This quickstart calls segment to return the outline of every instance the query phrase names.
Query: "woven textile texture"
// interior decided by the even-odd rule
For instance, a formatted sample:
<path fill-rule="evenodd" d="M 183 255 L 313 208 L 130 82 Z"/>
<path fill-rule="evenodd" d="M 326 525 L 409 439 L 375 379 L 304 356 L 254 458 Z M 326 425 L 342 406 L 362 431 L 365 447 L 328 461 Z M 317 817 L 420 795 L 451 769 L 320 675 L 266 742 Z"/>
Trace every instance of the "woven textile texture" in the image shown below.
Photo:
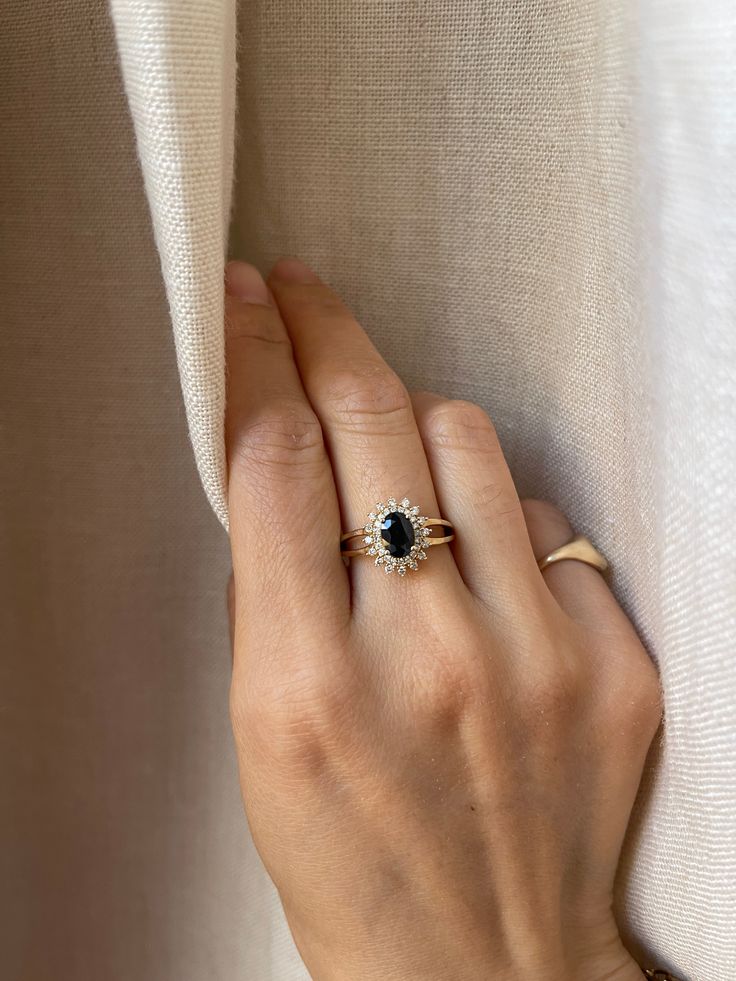
<path fill-rule="evenodd" d="M 191 455 L 167 305 L 108 10 L 96 0 L 30 0 L 5 8 L 0 39 L 0 760 L 0 979 L 8 981 L 290 981 L 304 978 L 275 896 L 246 833 L 227 710 L 230 668 L 224 590 L 229 570 L 226 536 L 206 503 Z"/>
<path fill-rule="evenodd" d="M 611 557 L 614 587 L 661 667 L 667 724 L 652 753 L 622 863 L 616 903 L 632 946 L 642 957 L 692 981 L 736 978 L 736 578 L 731 554 L 736 478 L 736 10 L 730 0 L 526 0 L 370 0 L 209 0 L 111 0 L 112 17 L 94 0 L 30 0 L 6 17 L 0 52 L 0 291 L 0 478 L 2 482 L 0 608 L 3 773 L 0 946 L 8 976 L 21 981 L 202 981 L 307 981 L 274 894 L 246 834 L 227 729 L 226 540 L 196 486 L 187 428 L 205 490 L 221 522 L 227 521 L 222 434 L 224 395 L 221 292 L 224 248 L 265 268 L 280 254 L 298 253 L 342 293 L 406 383 L 478 401 L 492 414 L 522 494 L 551 498 Z"/>
<path fill-rule="evenodd" d="M 224 342 L 222 330 L 212 328 L 223 321 L 222 275 L 232 179 L 235 67 L 235 9 L 231 0 L 111 0 L 132 117 L 136 125 L 138 147 L 175 333 L 178 362 L 192 443 L 205 490 L 218 517 L 227 525 L 227 513 L 223 489 L 225 466 L 223 432 L 224 404 Z"/>
<path fill-rule="evenodd" d="M 701 978 L 736 971 L 736 855 L 736 741 L 732 719 L 736 669 L 731 653 L 736 595 L 725 533 L 735 505 L 729 483 L 736 465 L 735 208 L 732 104 L 734 13 L 724 1 L 703 12 L 694 2 L 531 2 L 523 5 L 457 0 L 427 4 L 264 1 L 241 4 L 236 181 L 232 222 L 232 252 L 266 266 L 284 251 L 304 256 L 349 300 L 386 355 L 409 383 L 475 399 L 492 413 L 522 492 L 552 498 L 612 556 L 616 587 L 660 665 L 666 697 L 667 734 L 655 751 L 622 865 L 618 904 L 633 936 L 650 957 Z"/>

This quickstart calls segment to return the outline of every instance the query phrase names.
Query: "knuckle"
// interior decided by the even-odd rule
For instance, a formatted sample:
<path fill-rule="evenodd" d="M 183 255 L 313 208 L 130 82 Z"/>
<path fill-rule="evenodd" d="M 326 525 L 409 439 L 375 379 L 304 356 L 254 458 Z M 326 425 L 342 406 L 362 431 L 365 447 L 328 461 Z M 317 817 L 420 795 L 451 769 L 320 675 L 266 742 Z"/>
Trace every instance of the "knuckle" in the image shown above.
<path fill-rule="evenodd" d="M 341 321 L 352 320 L 352 316 L 349 310 L 339 296 L 335 293 L 325 283 L 305 283 L 287 282 L 276 277 L 278 291 L 280 295 L 288 296 L 293 304 L 299 307 L 300 311 L 309 318 L 321 321 L 331 321 L 336 319 Z"/>
<path fill-rule="evenodd" d="M 534 527 L 547 527 L 556 531 L 562 536 L 570 535 L 571 527 L 568 518 L 558 507 L 548 501 L 539 499 L 523 499 L 521 505 L 527 524 Z"/>
<path fill-rule="evenodd" d="M 322 386 L 325 404 L 338 425 L 347 430 L 371 433 L 374 428 L 379 427 L 382 434 L 394 431 L 402 434 L 409 431 L 414 422 L 409 394 L 398 376 L 383 363 L 367 362 L 353 366 L 325 372 L 324 382 Z"/>
<path fill-rule="evenodd" d="M 225 335 L 227 345 L 231 347 L 236 342 L 249 341 L 280 346 L 290 350 L 290 341 L 274 310 L 268 307 L 252 303 L 245 303 L 226 295 L 225 312 Z"/>
<path fill-rule="evenodd" d="M 472 504 L 474 512 L 479 519 L 490 521 L 502 517 L 513 519 L 520 514 L 520 505 L 513 486 L 499 480 L 482 484 L 474 491 Z"/>
<path fill-rule="evenodd" d="M 484 715 L 495 697 L 495 690 L 489 666 L 487 653 L 471 638 L 468 644 L 459 645 L 454 652 L 439 649 L 423 658 L 416 668 L 410 686 L 413 714 L 421 720 L 442 728 L 455 725 L 460 719 L 473 715 L 479 707 Z"/>
<path fill-rule="evenodd" d="M 305 773 L 318 768 L 348 741 L 342 736 L 352 724 L 358 695 L 357 683 L 348 670 L 336 670 L 328 674 L 317 666 L 304 666 L 297 672 L 292 672 L 288 678 L 259 680 L 251 678 L 246 687 L 232 688 L 230 703 L 230 711 L 234 731 L 259 757 L 279 766 L 289 768 L 295 767 Z"/>
<path fill-rule="evenodd" d="M 494 453 L 500 452 L 500 446 L 494 427 L 487 413 L 479 406 L 471 402 L 460 400 L 449 400 L 433 406 L 427 413 L 424 420 L 426 437 L 433 445 L 443 449 L 465 450 Z"/>
<path fill-rule="evenodd" d="M 607 686 L 606 705 L 605 709 L 609 723 L 624 733 L 629 733 L 636 739 L 640 732 L 649 733 L 649 739 L 661 720 L 663 708 L 661 683 L 654 665 L 643 651 L 639 650 L 632 656 L 627 654 L 620 665 L 615 668 L 617 674 L 615 682 L 612 678 Z"/>
<path fill-rule="evenodd" d="M 322 463 L 324 450 L 322 433 L 319 421 L 308 405 L 299 399 L 293 398 L 264 404 L 259 407 L 257 414 L 239 427 L 230 440 L 230 467 L 232 476 L 244 471 L 250 480 L 255 469 L 284 469 L 286 474 L 293 474 L 301 465 L 313 466 Z"/>
<path fill-rule="evenodd" d="M 469 496 L 473 511 L 479 519 L 494 520 L 502 516 L 517 516 L 520 506 L 514 485 L 507 475 L 501 447 L 492 421 L 481 407 L 471 402 L 456 400 L 435 404 L 423 419 L 423 437 L 425 442 L 443 452 L 465 451 L 473 456 L 459 456 L 454 465 L 473 477 L 462 481 Z"/>
<path fill-rule="evenodd" d="M 328 287 L 322 284 L 307 284 L 305 288 L 305 296 L 313 311 L 322 319 L 336 319 L 341 320 L 352 319 L 349 311 L 343 301 Z"/>

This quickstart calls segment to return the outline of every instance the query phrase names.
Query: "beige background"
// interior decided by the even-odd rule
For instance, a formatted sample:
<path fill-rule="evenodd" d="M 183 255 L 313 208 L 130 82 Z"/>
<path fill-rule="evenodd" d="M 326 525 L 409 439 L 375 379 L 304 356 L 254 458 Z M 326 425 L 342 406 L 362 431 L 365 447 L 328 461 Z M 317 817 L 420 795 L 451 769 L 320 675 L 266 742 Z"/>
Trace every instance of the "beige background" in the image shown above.
<path fill-rule="evenodd" d="M 188 442 L 171 330 L 108 14 L 98 3 L 31 3 L 4 10 L 0 55 L 1 173 L 0 294 L 1 513 L 0 528 L 0 975 L 4 981 L 197 981 L 289 977 L 271 968 L 268 886 L 251 852 L 241 808 L 227 715 L 229 661 L 223 592 L 229 570 L 226 537 L 202 494 Z M 261 945 L 251 943 L 248 925 L 258 920 Z"/>
<path fill-rule="evenodd" d="M 731 550 L 736 423 L 733 129 L 729 43 L 735 17 L 724 0 L 695 16 L 694 2 L 571 0 L 412 2 L 330 0 L 241 3 L 237 101 L 230 89 L 233 5 L 227 0 L 113 0 L 128 104 L 108 14 L 95 0 L 33 1 L 7 10 L 0 45 L 0 297 L 1 663 L 0 692 L 0 948 L 11 981 L 201 981 L 290 981 L 305 978 L 241 817 L 226 714 L 228 659 L 222 590 L 228 571 L 226 538 L 200 492 L 189 445 L 155 235 L 161 253 L 192 437 L 209 497 L 224 516 L 219 428 L 224 381 L 219 310 L 233 104 L 238 103 L 231 251 L 265 266 L 284 251 L 301 254 L 341 291 L 408 383 L 476 399 L 493 413 L 521 489 L 559 502 L 614 561 L 614 584 L 662 668 L 668 720 L 627 846 L 619 892 L 622 916 L 650 957 L 697 981 L 736 976 L 736 791 L 734 578 Z"/>

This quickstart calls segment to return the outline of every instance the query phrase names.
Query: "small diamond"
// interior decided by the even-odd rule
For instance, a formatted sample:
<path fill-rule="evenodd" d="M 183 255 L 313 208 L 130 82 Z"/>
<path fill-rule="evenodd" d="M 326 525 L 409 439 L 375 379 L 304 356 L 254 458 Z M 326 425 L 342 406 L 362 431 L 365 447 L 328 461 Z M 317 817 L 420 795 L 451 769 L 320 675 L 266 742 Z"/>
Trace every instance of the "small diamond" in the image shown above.
<path fill-rule="evenodd" d="M 384 564 L 384 569 L 385 573 L 390 574 L 393 570 L 393 566 L 390 564 L 386 564 L 385 566 Z"/>
<path fill-rule="evenodd" d="M 364 530 L 367 534 L 368 533 L 372 531 L 372 525 L 370 524 L 366 524 L 364 528 Z"/>
<path fill-rule="evenodd" d="M 375 506 L 375 511 L 380 513 L 381 509 L 382 511 L 384 506 L 381 502 L 377 502 Z"/>
<path fill-rule="evenodd" d="M 406 508 L 410 506 L 410 502 L 408 498 L 405 498 L 401 500 L 401 505 Z"/>
<path fill-rule="evenodd" d="M 406 566 L 402 565 L 403 566 L 399 566 L 397 570 L 399 575 L 403 576 L 406 574 L 407 570 Z"/>
<path fill-rule="evenodd" d="M 383 556 L 378 556 L 375 560 L 375 565 L 382 565 L 384 561 L 384 560 Z"/>
<path fill-rule="evenodd" d="M 410 513 L 415 516 L 419 515 L 419 510 L 420 512 L 419 506 L 414 506 L 410 508 Z"/>
<path fill-rule="evenodd" d="M 417 570 L 418 569 L 418 565 L 416 561 L 412 559 L 409 563 L 409 567 L 413 570 Z"/>
<path fill-rule="evenodd" d="M 389 498 L 388 503 L 388 507 L 391 509 L 395 508 L 397 503 L 395 499 L 393 498 Z"/>
<path fill-rule="evenodd" d="M 420 560 L 425 560 L 429 557 L 425 551 L 421 551 L 417 554 L 417 558 Z"/>
<path fill-rule="evenodd" d="M 364 538 L 364 542 L 367 544 L 371 544 L 373 540 L 372 538 L 373 537 L 369 535 Z"/>
<path fill-rule="evenodd" d="M 372 512 L 368 515 L 368 517 L 369 521 L 373 522 L 376 518 L 376 513 Z"/>
<path fill-rule="evenodd" d="M 373 546 L 368 549 L 368 554 L 371 555 L 375 555 L 376 553 L 376 548 Z"/>
<path fill-rule="evenodd" d="M 427 528 L 423 528 L 421 531 L 421 535 L 426 537 L 430 535 L 431 533 L 431 529 Z"/>

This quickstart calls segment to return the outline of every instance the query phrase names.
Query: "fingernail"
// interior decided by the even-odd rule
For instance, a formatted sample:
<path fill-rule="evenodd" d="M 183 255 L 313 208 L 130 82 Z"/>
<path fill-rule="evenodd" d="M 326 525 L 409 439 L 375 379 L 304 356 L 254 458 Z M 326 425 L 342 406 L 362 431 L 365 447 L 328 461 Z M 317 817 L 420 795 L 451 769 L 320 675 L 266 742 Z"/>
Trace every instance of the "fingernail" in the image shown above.
<path fill-rule="evenodd" d="M 225 288 L 227 293 L 245 302 L 267 305 L 271 302 L 267 286 L 257 269 L 252 265 L 238 261 L 231 261 L 226 265 L 225 274 Z"/>
<path fill-rule="evenodd" d="M 279 260 L 273 268 L 270 275 L 275 279 L 287 282 L 300 283 L 315 283 L 319 282 L 319 277 L 306 265 L 298 259 L 293 257 L 287 257 Z"/>

